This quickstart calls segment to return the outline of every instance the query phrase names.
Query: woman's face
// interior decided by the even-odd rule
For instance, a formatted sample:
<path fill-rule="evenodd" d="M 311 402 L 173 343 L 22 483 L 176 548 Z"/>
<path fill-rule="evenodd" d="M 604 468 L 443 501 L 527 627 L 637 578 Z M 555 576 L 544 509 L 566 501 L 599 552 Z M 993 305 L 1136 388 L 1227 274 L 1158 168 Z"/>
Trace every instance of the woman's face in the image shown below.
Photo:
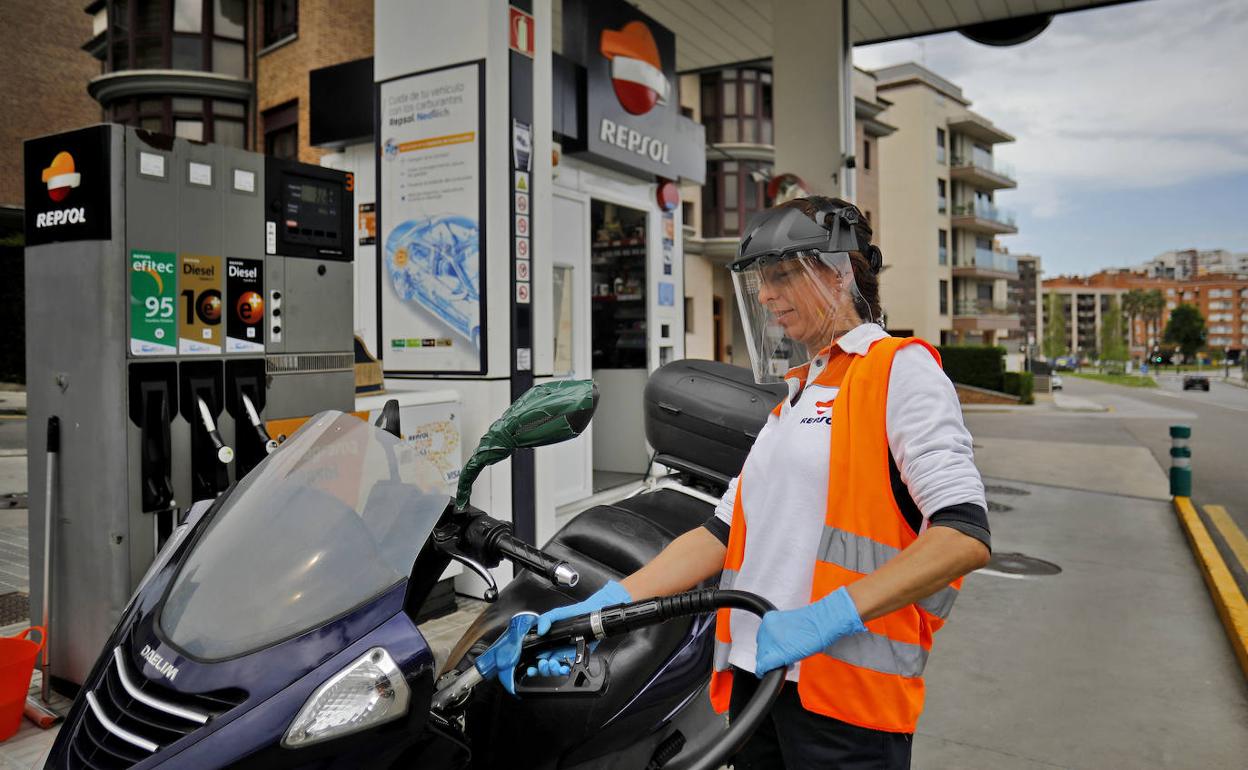
<path fill-rule="evenodd" d="M 852 299 L 845 290 L 837 272 L 814 257 L 800 257 L 781 261 L 762 269 L 758 299 L 776 322 L 784 328 L 786 336 L 805 345 L 809 351 L 814 352 L 831 343 L 833 334 L 846 331 L 857 324 Z"/>

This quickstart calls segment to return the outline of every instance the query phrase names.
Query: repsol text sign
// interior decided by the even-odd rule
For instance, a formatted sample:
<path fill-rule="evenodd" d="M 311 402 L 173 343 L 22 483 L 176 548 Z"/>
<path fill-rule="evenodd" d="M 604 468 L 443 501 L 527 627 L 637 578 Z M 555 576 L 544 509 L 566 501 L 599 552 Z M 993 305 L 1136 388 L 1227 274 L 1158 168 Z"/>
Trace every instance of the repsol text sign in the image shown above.
<path fill-rule="evenodd" d="M 108 240 L 111 236 L 110 129 L 102 125 L 56 135 L 28 140 L 24 146 L 25 238 L 28 246 L 64 241 L 87 240 Z"/>
<path fill-rule="evenodd" d="M 705 137 L 702 125 L 680 115 L 675 68 L 675 34 L 623 0 L 564 0 L 564 55 L 586 69 L 584 127 L 574 142 L 564 144 L 564 151 L 646 178 L 659 177 L 704 182 L 705 172 Z"/>

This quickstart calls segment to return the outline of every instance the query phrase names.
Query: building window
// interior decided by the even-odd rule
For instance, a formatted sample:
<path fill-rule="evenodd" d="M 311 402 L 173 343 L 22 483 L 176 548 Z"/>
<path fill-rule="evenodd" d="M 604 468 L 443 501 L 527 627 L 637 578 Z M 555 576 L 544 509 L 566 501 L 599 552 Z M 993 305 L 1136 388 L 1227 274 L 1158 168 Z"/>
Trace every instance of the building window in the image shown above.
<path fill-rule="evenodd" d="M 949 306 L 948 293 L 948 286 L 949 282 L 945 280 L 939 280 L 939 299 L 940 315 L 948 315 Z"/>
<path fill-rule="evenodd" d="M 948 261 L 947 234 L 946 230 L 940 229 L 938 232 L 938 265 L 946 265 Z"/>
<path fill-rule="evenodd" d="M 263 45 L 268 46 L 293 35 L 297 34 L 298 0 L 266 0 L 264 4 L 263 35 Z"/>
<path fill-rule="evenodd" d="M 766 179 L 770 178 L 771 168 L 763 163 L 754 161 L 709 161 L 707 165 L 707 178 L 702 193 L 702 233 L 704 237 L 720 237 L 737 235 L 749 216 L 766 206 L 765 195 Z"/>
<path fill-rule="evenodd" d="M 108 7 L 110 45 L 103 56 L 106 71 L 121 71 L 133 69 L 171 69 L 214 72 L 240 78 L 247 77 L 246 54 L 247 0 L 174 0 L 170 2 L 113 0 Z"/>
<path fill-rule="evenodd" d="M 298 103 L 297 99 L 263 112 L 264 130 L 264 153 L 282 159 L 297 159 L 299 150 L 298 137 Z"/>
<path fill-rule="evenodd" d="M 110 102 L 105 113 L 109 121 L 125 125 L 135 126 L 144 130 L 177 136 L 197 141 L 212 142 L 238 148 L 246 148 L 247 132 L 247 107 L 245 103 L 225 100 L 183 96 L 169 97 L 145 97 L 139 98 L 127 98 Z"/>
<path fill-rule="evenodd" d="M 942 214 L 946 212 L 948 207 L 947 192 L 947 182 L 943 179 L 937 179 L 938 200 L 937 203 L 938 213 Z"/>
<path fill-rule="evenodd" d="M 772 106 L 772 75 L 769 71 L 749 68 L 724 70 L 702 74 L 701 80 L 701 109 L 702 121 L 707 130 L 707 140 L 711 143 L 741 143 L 771 145 L 773 141 Z"/>
<path fill-rule="evenodd" d="M 946 140 L 946 131 L 942 128 L 936 128 L 937 162 L 944 165 L 947 159 Z"/>
<path fill-rule="evenodd" d="M 869 139 L 864 139 L 863 146 L 863 169 L 867 171 L 871 170 L 871 143 Z"/>

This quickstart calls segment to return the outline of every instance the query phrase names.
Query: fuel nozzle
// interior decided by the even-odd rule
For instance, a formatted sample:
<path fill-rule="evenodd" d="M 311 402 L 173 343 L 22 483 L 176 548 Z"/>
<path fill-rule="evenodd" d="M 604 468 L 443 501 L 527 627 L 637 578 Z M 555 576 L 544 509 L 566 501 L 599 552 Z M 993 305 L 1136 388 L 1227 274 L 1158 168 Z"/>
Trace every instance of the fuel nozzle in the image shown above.
<path fill-rule="evenodd" d="M 250 424 L 252 425 L 265 449 L 266 454 L 270 454 L 276 450 L 279 445 L 277 441 L 270 436 L 265 427 L 249 395 L 243 392 L 241 399 Z"/>
<path fill-rule="evenodd" d="M 220 434 L 211 411 L 202 396 L 197 396 L 196 399 L 201 422 L 206 431 L 208 437 L 214 448 L 218 461 L 223 464 L 228 464 L 234 460 L 234 450 L 226 445 Z"/>

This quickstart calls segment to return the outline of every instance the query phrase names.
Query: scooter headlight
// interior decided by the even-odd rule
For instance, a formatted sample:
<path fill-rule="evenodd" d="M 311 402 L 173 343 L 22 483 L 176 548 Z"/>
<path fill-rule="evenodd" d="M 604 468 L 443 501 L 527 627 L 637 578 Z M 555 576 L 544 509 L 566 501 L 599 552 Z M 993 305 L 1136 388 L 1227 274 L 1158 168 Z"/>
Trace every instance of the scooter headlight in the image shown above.
<path fill-rule="evenodd" d="M 284 747 L 297 748 L 336 738 L 399 718 L 407 712 L 410 698 L 410 690 L 400 670 L 386 650 L 376 646 L 352 662 L 318 688 L 308 699 L 288 729 L 281 742 Z"/>

